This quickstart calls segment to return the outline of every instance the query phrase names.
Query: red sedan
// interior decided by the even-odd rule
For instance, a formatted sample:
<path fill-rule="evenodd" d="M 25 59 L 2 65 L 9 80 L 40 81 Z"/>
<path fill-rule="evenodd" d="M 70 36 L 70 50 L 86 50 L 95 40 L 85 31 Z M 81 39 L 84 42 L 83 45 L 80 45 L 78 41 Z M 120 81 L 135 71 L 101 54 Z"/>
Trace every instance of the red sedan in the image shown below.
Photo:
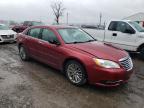
<path fill-rule="evenodd" d="M 91 36 L 84 31 L 80 29 L 75 27 L 59 26 L 37 26 L 26 29 L 23 33 L 18 34 L 17 42 L 18 44 L 19 53 L 22 60 L 28 60 L 29 58 L 33 58 L 50 66 L 59 70 L 65 74 L 68 79 L 71 83 L 79 86 L 84 84 L 87 82 L 91 83 L 89 84 L 94 84 L 102 86 L 117 86 L 123 83 L 127 82 L 127 81 L 130 77 L 132 73 L 133 68 L 133 64 L 131 59 L 129 55 L 126 51 L 104 43 L 98 42 Z"/>

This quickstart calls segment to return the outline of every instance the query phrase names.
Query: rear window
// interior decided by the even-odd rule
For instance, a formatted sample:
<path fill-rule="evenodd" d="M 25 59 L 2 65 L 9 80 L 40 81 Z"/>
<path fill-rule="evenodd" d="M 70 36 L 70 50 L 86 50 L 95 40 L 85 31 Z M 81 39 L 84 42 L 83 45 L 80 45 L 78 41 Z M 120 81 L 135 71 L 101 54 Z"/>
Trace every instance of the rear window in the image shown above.
<path fill-rule="evenodd" d="M 109 26 L 108 29 L 108 30 L 115 31 L 116 31 L 118 23 L 117 21 L 112 21 Z"/>

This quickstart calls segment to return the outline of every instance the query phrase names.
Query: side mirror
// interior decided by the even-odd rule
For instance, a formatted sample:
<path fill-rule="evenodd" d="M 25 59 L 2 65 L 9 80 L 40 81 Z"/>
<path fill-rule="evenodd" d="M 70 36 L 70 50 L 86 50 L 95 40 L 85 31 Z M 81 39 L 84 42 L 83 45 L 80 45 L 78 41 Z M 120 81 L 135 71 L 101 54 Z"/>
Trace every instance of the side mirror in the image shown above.
<path fill-rule="evenodd" d="M 58 40 L 54 40 L 53 39 L 49 40 L 49 43 L 57 45 L 60 45 L 60 42 Z"/>

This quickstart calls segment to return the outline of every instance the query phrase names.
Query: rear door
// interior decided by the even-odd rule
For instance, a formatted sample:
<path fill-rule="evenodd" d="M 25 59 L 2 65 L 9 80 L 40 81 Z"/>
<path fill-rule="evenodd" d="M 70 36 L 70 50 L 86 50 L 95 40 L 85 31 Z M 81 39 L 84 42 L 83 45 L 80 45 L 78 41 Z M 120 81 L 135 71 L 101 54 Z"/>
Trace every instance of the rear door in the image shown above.
<path fill-rule="evenodd" d="M 39 40 L 40 36 L 41 30 L 40 28 L 31 28 L 27 33 L 28 37 L 27 35 L 27 45 L 29 52 L 30 56 L 31 56 L 37 59 L 40 59 L 40 47 L 39 42 L 40 44 L 40 38 Z"/>
<path fill-rule="evenodd" d="M 117 36 L 117 30 L 116 30 L 118 22 L 117 21 L 113 21 L 109 24 L 109 28 L 108 26 L 107 30 L 105 30 L 105 35 L 104 39 L 105 37 L 104 41 L 109 43 L 113 43 L 113 42 L 112 38 L 116 36 Z"/>

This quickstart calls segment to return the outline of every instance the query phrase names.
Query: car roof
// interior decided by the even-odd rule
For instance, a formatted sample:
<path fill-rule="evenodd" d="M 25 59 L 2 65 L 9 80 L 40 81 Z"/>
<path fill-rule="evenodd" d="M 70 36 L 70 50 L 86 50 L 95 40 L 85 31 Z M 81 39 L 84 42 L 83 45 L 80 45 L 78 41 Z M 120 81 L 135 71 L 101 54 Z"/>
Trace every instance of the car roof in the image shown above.
<path fill-rule="evenodd" d="M 72 28 L 79 28 L 74 26 L 61 25 L 45 25 L 43 26 L 33 26 L 33 27 L 46 28 L 59 29 Z"/>
<path fill-rule="evenodd" d="M 23 21 L 26 22 L 42 22 L 40 21 Z"/>
<path fill-rule="evenodd" d="M 123 19 L 123 20 L 116 19 L 113 19 L 109 21 L 119 21 L 128 22 L 132 20 L 127 20 Z"/>

